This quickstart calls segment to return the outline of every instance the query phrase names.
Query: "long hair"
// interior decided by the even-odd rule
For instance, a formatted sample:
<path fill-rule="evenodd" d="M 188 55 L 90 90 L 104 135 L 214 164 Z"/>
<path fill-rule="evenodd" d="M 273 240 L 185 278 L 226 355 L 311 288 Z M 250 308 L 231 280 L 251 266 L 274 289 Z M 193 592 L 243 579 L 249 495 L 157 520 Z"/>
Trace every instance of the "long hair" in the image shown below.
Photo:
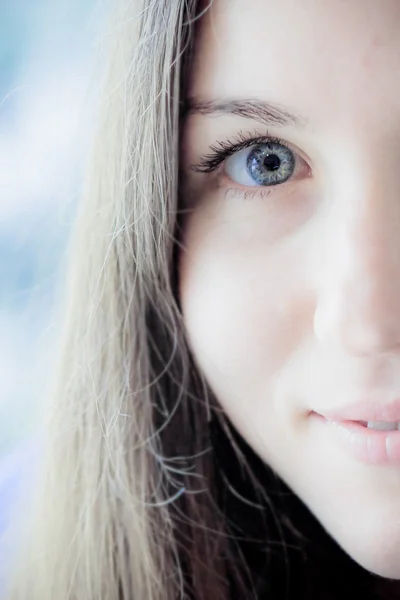
<path fill-rule="evenodd" d="M 109 54 L 98 128 L 93 145 L 92 159 L 69 243 L 60 303 L 61 329 L 54 377 L 49 396 L 43 456 L 29 523 L 18 538 L 18 551 L 7 596 L 8 600 L 218 600 L 277 598 L 269 573 L 278 573 L 279 589 L 283 589 L 289 575 L 288 551 L 300 547 L 302 538 L 281 509 L 290 494 L 251 451 L 226 420 L 191 355 L 181 315 L 178 293 L 181 212 L 179 201 L 179 133 L 196 23 L 205 9 L 194 0 L 122 0 L 110 29 Z M 270 502 L 274 492 L 281 503 Z"/>
<path fill-rule="evenodd" d="M 62 326 L 54 384 L 50 396 L 44 453 L 29 535 L 24 536 L 9 597 L 15 600 L 167 600 L 186 597 L 223 599 L 228 597 L 228 578 L 225 570 L 227 538 L 222 515 L 213 500 L 214 475 L 209 428 L 210 410 L 205 386 L 190 359 L 177 299 L 176 271 L 179 133 L 184 54 L 190 52 L 196 13 L 195 0 L 129 0 L 120 2 L 110 30 L 110 57 L 106 70 L 104 94 L 89 173 L 79 205 L 69 245 L 63 291 Z"/>

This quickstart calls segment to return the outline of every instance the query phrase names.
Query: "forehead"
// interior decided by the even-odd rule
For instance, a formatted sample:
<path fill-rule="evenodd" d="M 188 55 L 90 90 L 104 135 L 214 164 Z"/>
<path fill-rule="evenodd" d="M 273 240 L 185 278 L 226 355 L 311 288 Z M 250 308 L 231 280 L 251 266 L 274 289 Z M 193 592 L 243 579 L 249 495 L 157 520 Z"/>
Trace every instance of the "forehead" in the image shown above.
<path fill-rule="evenodd" d="M 258 0 L 215 0 L 199 23 L 196 34 L 196 51 L 189 94 L 206 99 L 226 97 L 252 97 L 266 99 L 292 107 L 306 118 L 311 117 L 314 128 L 326 128 L 328 123 L 337 126 L 340 120 L 347 126 L 369 124 L 378 119 L 380 129 L 386 126 L 392 130 L 395 120 L 400 130 L 400 2 L 395 0 Z"/>

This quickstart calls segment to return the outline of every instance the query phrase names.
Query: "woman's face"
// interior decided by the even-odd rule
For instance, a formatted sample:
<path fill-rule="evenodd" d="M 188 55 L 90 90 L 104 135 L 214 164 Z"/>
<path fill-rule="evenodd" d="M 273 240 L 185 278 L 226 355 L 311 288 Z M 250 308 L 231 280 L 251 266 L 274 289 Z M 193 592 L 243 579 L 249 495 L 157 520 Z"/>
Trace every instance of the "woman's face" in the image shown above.
<path fill-rule="evenodd" d="M 343 549 L 365 568 L 384 576 L 400 579 L 400 431 L 381 432 L 354 421 L 400 421 L 400 4 L 399 0 L 216 0 L 199 25 L 190 86 L 190 109 L 184 122 L 182 146 L 182 192 L 187 214 L 183 229 L 185 250 L 180 257 L 180 292 L 182 308 L 191 346 L 199 366 L 229 418 L 251 446 L 303 500 Z"/>

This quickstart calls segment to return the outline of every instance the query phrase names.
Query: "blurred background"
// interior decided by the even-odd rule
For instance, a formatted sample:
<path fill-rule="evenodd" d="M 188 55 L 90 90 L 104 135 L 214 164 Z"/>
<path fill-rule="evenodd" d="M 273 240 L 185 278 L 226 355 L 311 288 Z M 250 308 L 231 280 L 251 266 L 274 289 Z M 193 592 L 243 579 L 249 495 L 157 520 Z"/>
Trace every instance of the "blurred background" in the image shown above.
<path fill-rule="evenodd" d="M 102 42 L 100 33 L 106 16 L 105 0 L 0 0 L 0 458 L 8 454 L 35 431 L 41 389 L 52 366 L 52 345 L 57 326 L 51 313 L 54 289 L 60 274 L 59 261 L 71 229 L 86 154 L 90 140 L 97 81 L 97 48 Z"/>

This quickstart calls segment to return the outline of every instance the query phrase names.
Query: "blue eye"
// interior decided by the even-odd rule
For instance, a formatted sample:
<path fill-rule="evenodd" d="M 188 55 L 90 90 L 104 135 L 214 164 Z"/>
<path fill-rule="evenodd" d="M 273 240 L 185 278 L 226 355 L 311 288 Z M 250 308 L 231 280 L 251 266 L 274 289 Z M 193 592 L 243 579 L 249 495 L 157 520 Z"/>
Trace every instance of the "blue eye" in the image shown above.
<path fill-rule="evenodd" d="M 234 153 L 225 160 L 224 171 L 235 182 L 245 186 L 271 186 L 283 183 L 291 177 L 295 169 L 296 163 L 295 157 L 292 151 L 287 147 L 275 142 L 266 142 L 244 148 Z"/>

